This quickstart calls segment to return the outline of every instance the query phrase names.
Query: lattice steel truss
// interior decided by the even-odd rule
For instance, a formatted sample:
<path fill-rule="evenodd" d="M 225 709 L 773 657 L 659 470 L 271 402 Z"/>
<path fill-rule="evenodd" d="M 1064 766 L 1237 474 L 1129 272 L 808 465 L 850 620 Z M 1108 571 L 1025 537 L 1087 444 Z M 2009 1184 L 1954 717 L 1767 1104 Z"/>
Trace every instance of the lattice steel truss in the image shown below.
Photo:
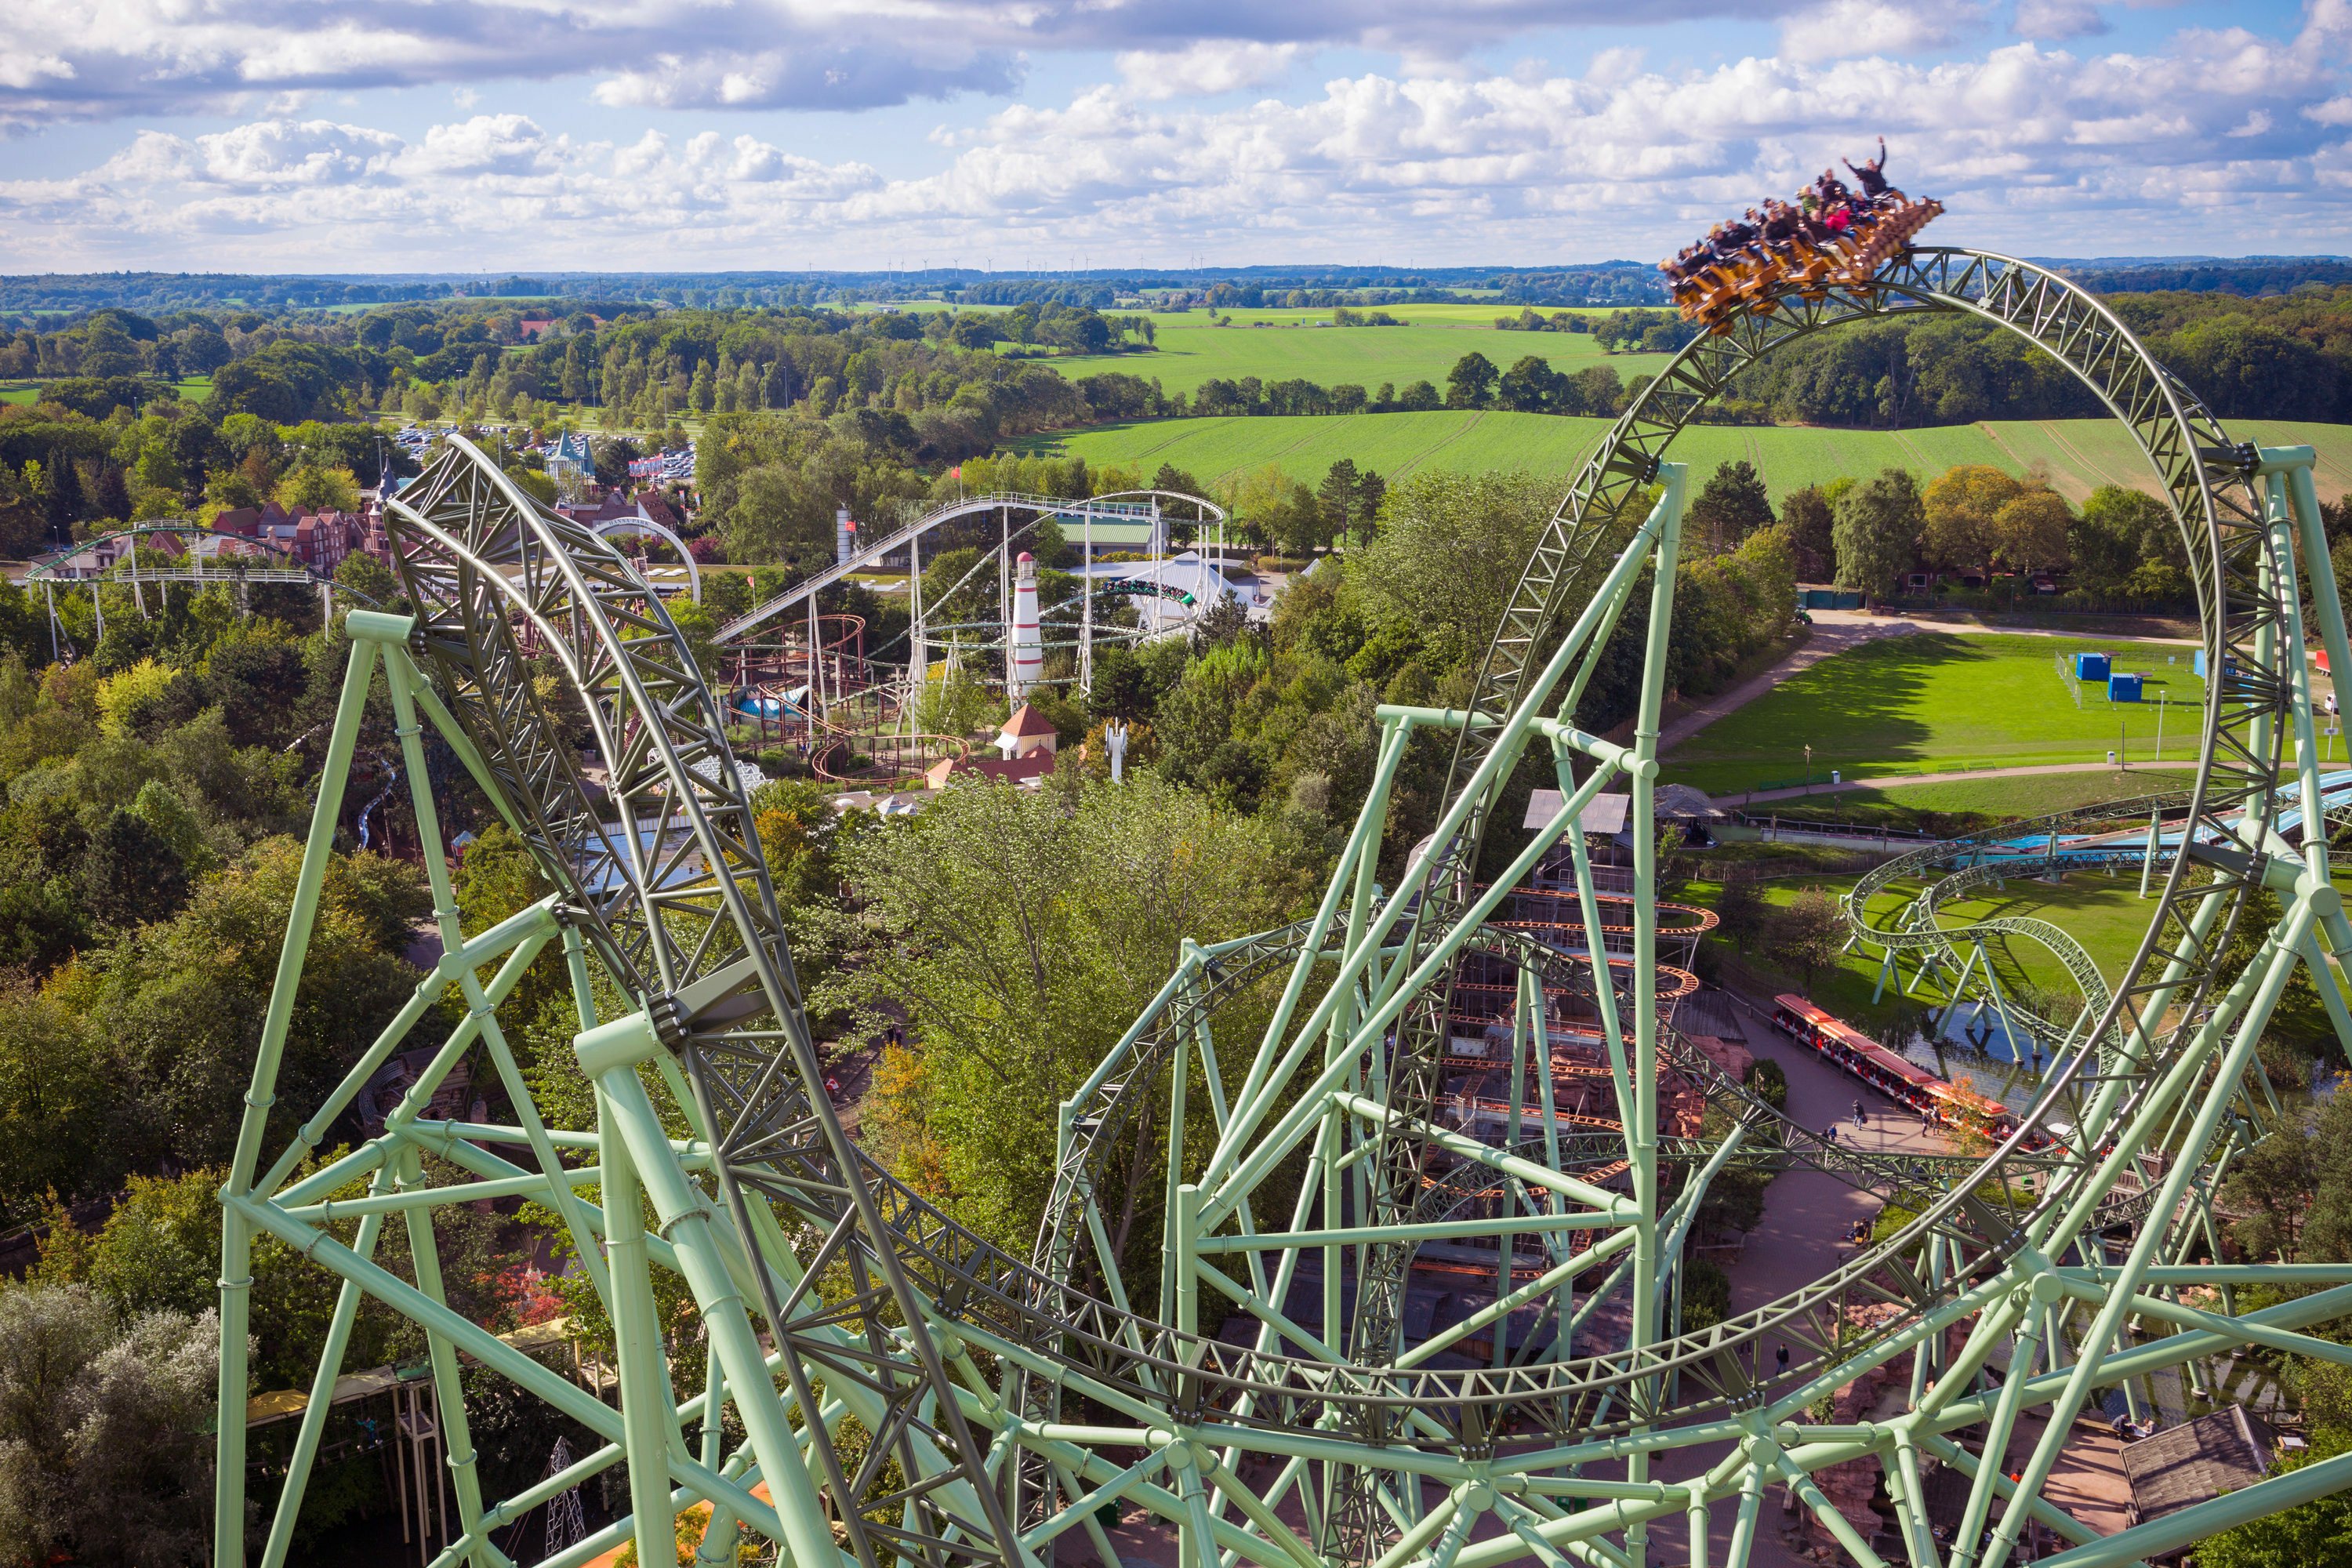
<path fill-rule="evenodd" d="M 495 1531 L 587 1477 L 626 1459 L 633 1516 L 548 1560 L 567 1568 L 634 1536 L 643 1562 L 667 1561 L 675 1513 L 708 1502 L 707 1554 L 747 1523 L 803 1566 L 1051 1563 L 1067 1534 L 1115 1566 L 1106 1510 L 1137 1510 L 1171 1528 L 1187 1563 L 1484 1568 L 1517 1559 L 1639 1568 L 1671 1520 L 1703 1563 L 1718 1511 L 1729 1516 L 1728 1561 L 1748 1561 L 1767 1488 L 1785 1483 L 1857 1563 L 1881 1557 L 1811 1479 L 1827 1466 L 1874 1457 L 1886 1468 L 1902 1548 L 1920 1568 L 2000 1568 L 2033 1522 L 2070 1543 L 2057 1562 L 2119 1564 L 2352 1482 L 2347 1455 L 2103 1541 L 2042 1495 L 2075 1414 L 2095 1393 L 2253 1344 L 2342 1363 L 2352 1352 L 2298 1331 L 2352 1310 L 2352 1267 L 2267 1268 L 2211 1262 L 2210 1198 L 2226 1162 L 2273 1113 L 2248 1074 L 2254 1044 L 2293 969 L 2352 952 L 2321 834 L 2286 843 L 2281 813 L 2320 806 L 2298 584 L 2307 575 L 2330 659 L 2352 668 L 2311 486 L 2309 452 L 2239 447 L 2097 301 L 2030 265 L 1961 250 L 1917 250 L 1861 289 L 1767 299 L 1685 351 L 1618 423 L 1544 534 L 1464 710 L 1383 708 L 1372 791 L 1315 914 L 1282 930 L 1184 951 L 1156 1001 L 1066 1104 L 1045 1226 L 1027 1260 L 968 1234 L 873 1163 L 834 1117 L 719 713 L 656 598 L 605 542 L 540 509 L 462 442 L 390 508 L 414 617 L 353 614 L 353 655 L 225 1205 L 219 1563 L 245 1560 L 245 1327 L 252 1237 L 273 1235 L 343 1281 L 263 1563 L 282 1563 L 359 1300 L 373 1294 L 427 1331 L 462 1532 L 440 1563 L 506 1563 Z M 1668 443 L 1731 376 L 1782 342 L 1842 322 L 1918 310 L 1962 311 L 2019 331 L 2060 357 L 2135 431 L 2170 495 L 2195 563 L 2213 681 L 2188 837 L 2130 973 L 2080 1029 L 2109 1045 L 2053 1076 L 2018 1135 L 1985 1158 L 1873 1155 L 1824 1143 L 1748 1096 L 1677 1035 L 1658 1006 L 1652 788 L 1685 483 Z M 447 956 L 340 1089 L 263 1167 L 277 1066 L 375 666 L 389 685 Z M 432 1214 L 444 1205 L 519 1194 L 550 1203 L 571 1229 L 619 1339 L 618 1410 L 451 1311 L 440 1293 Z M 1813 1165 L 1917 1215 L 1909 1226 L 1782 1300 L 1685 1331 L 1680 1286 L 1697 1208 L 1723 1172 Z M 467 942 L 459 930 L 420 746 L 429 721 L 535 853 L 558 893 Z M 1605 926 L 1577 816 L 1612 784 L 1633 796 L 1633 963 L 1556 950 L 1492 918 L 1512 886 L 1564 842 L 1588 931 Z M 605 1447 L 503 1502 L 482 1498 L 457 1370 L 463 1353 L 575 1418 Z M 567 954 L 598 1125 L 545 1127 L 492 1009 L 549 943 Z M 1517 973 L 1498 1108 L 1449 1098 L 1454 973 L 1465 954 Z M 380 1136 L 305 1174 L 301 1167 L 377 1066 L 452 991 L 465 1016 Z M 1375 880 L 1381 827 L 1406 745 L 1429 730 L 1454 735 L 1454 773 L 1432 848 L 1391 889 Z M 1603 646 L 1637 594 L 1647 593 L 1646 667 L 1629 745 L 1579 731 L 1573 714 Z M 1474 878 L 1503 791 L 1541 747 L 1564 802 L 1491 879 Z M 650 1281 L 656 1268 L 684 1279 L 710 1350 L 707 1387 L 675 1387 Z M 478 1049 L 516 1108 L 511 1124 L 450 1123 L 424 1113 L 448 1068 Z M 1804 1419 L 1822 1395 L 1909 1356 L 1897 1412 L 1843 1426 Z M 1962 1526 L 1948 1550 L 1928 1532 L 1923 1474 L 1931 1460 L 1971 1478 Z M 1417 1321 L 1410 1282 L 1431 1267 L 1478 1281 L 1459 1321 Z M 2222 963 L 2257 884 L 2285 910 L 2242 973 Z M 2018 1481 L 1994 1464 L 2029 1408 L 2049 1415 Z M 413 1282 L 373 1261 L 383 1223 L 408 1226 Z M 2283 1304 L 2239 1313 L 2232 1291 L 2251 1282 L 2322 1287 Z M 1728 1113 L 1719 1138 L 1669 1121 L 1700 1101 Z M 1590 1085 L 1605 1114 L 1558 1104 L 1563 1083 Z M 427 1186 L 427 1154 L 476 1180 Z M 2224 1311 L 2182 1300 L 2214 1285 Z"/>

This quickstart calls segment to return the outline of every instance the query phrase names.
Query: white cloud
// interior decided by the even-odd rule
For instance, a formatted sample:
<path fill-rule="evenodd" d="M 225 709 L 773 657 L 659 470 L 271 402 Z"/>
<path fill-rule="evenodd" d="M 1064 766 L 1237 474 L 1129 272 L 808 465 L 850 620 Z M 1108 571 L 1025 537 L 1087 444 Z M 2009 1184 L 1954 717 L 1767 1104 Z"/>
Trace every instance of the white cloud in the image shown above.
<path fill-rule="evenodd" d="M 1971 27 L 1981 19 L 1980 8 L 1971 0 L 1828 0 L 1790 19 L 1781 29 L 1782 54 L 1803 62 L 1880 54 L 1906 55 L 1944 48 L 1957 41 L 1959 28 Z"/>
<path fill-rule="evenodd" d="M 2092 0 L 2019 0 L 2012 26 L 2018 36 L 2042 42 L 2060 42 L 2084 37 L 2102 35 L 2110 30 L 2108 25 Z"/>
<path fill-rule="evenodd" d="M 1264 86 L 1284 77 L 1303 52 L 1297 43 L 1269 44 L 1249 41 L 1203 40 L 1176 51 L 1126 51 L 1118 56 L 1117 66 L 1131 89 L 1151 99 L 1211 96 L 1241 89 Z"/>
<path fill-rule="evenodd" d="M 345 0 L 14 0 L 0 8 L 0 129 L 144 113 L 249 113 L 266 93 L 593 78 L 597 100 L 608 106 L 861 109 L 972 91 L 1003 95 L 1017 87 L 1034 53 L 1133 53 L 1205 70 L 1220 50 L 1234 86 L 1251 85 L 1287 52 L 1337 46 L 1381 49 L 1436 67 L 1529 29 L 1625 22 L 1625 8 L 1611 0 L 1295 0 L 1277 5 L 1226 0 L 469 0 L 467 5 Z M 1696 16 L 1779 18 L 1802 0 L 1654 0 L 1637 19 L 1663 23 Z"/>
<path fill-rule="evenodd" d="M 2310 22 L 2299 37 L 2190 31 L 2159 51 L 2084 55 L 2027 40 L 1943 59 L 1741 58 L 1702 69 L 1651 68 L 1631 52 L 1609 51 L 1582 74 L 1359 73 L 1329 79 L 1295 102 L 1270 96 L 1211 108 L 1106 83 L 1048 103 L 1010 105 L 937 143 L 929 167 L 887 174 L 857 158 L 817 158 L 772 138 L 702 128 L 619 142 L 556 134 L 520 114 L 473 114 L 407 137 L 324 119 L 270 116 L 197 138 L 143 132 L 83 174 L 0 183 L 0 264 L 320 267 L 808 267 L 859 265 L 915 254 L 968 264 L 1086 250 L 1135 264 L 1289 258 L 1373 261 L 1645 258 L 1666 253 L 1712 219 L 1889 137 L 1895 182 L 1948 205 L 1935 235 L 2034 255 L 2342 247 L 2352 226 L 2352 106 L 2338 54 L 2309 47 Z M 2260 229 L 2228 226 L 2246 212 L 2263 214 Z"/>

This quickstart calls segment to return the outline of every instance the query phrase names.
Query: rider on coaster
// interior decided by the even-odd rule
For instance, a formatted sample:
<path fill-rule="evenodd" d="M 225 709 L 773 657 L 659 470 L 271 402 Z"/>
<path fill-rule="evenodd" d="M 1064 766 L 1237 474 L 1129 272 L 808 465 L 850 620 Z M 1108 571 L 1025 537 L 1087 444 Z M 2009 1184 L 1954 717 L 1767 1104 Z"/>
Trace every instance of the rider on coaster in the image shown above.
<path fill-rule="evenodd" d="M 1897 201 L 1903 200 L 1902 193 L 1890 186 L 1883 174 L 1886 154 L 1885 139 L 1882 135 L 1878 140 L 1878 157 L 1856 167 L 1850 160 L 1842 160 L 1856 176 L 1867 202 L 1877 205 L 1891 195 Z"/>

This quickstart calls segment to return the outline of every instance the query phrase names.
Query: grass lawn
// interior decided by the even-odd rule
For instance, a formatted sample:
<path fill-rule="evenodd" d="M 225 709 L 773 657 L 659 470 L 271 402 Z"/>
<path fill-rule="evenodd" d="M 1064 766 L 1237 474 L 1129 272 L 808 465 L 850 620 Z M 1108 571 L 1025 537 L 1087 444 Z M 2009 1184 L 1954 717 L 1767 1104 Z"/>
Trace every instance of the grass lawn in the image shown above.
<path fill-rule="evenodd" d="M 2140 900 L 2134 877 L 2075 874 L 2057 885 L 2023 878 L 1976 899 L 1944 905 L 1945 924 L 1952 927 L 1996 916 L 2031 916 L 2050 920 L 2083 944 L 2111 984 L 2119 981 L 2158 908 L 2157 900 Z M 1923 1005 L 1898 995 L 1891 984 L 1883 1000 L 1872 1002 L 1881 960 L 1874 952 L 1843 953 L 1835 966 L 1815 974 L 1809 993 L 1821 1006 L 1871 1033 L 1896 1021 Z M 2063 966 L 2039 943 L 2003 941 L 1987 944 L 2000 981 L 2013 991 L 2021 984 L 2050 993 L 2075 995 Z M 1818 888 L 1842 900 L 1854 879 L 1799 877 L 1763 886 L 1765 900 L 1783 908 L 1808 889 Z M 1897 883 L 1875 899 L 1868 911 L 1874 921 L 1890 916 L 1918 889 L 1916 883 Z M 1769 973 L 1748 943 L 1712 936 L 1704 940 L 1758 971 Z M 1713 906 L 1722 891 L 1718 883 L 1689 882 L 1674 900 Z M 1801 986 L 1801 976 L 1789 975 L 1790 984 Z"/>
<path fill-rule="evenodd" d="M 1421 309 L 1466 312 L 1466 318 L 1416 320 L 1405 326 L 1332 327 L 1328 311 L 1239 311 L 1234 324 L 1212 326 L 1204 311 L 1152 315 L 1157 346 L 1152 352 L 1046 360 L 1042 362 L 1071 379 L 1111 370 L 1160 380 L 1167 392 L 1194 392 L 1206 379 L 1255 376 L 1265 382 L 1301 378 L 1322 384 L 1357 384 L 1374 394 L 1383 381 L 1402 388 L 1425 379 L 1444 392 L 1447 373 L 1466 353 L 1480 352 L 1500 370 L 1532 353 L 1569 374 L 1605 363 L 1624 380 L 1658 373 L 1671 359 L 1670 354 L 1606 354 L 1591 334 L 1498 331 L 1490 324 L 1499 310 L 1490 305 Z"/>
<path fill-rule="evenodd" d="M 1581 464 L 1609 428 L 1609 420 L 1501 412 L 1445 411 L 1329 416 L 1226 417 L 1131 422 L 1027 437 L 1011 443 L 1024 452 L 1084 456 L 1092 467 L 1176 465 L 1205 481 L 1271 463 L 1311 480 L 1343 456 L 1391 478 L 1425 467 L 1463 471 L 1525 468 L 1567 476 Z M 1906 431 L 1699 426 L 1685 429 L 1669 451 L 1702 483 L 1723 462 L 1745 458 L 1756 467 L 1776 499 L 1808 485 L 1901 466 L 1927 480 L 1957 463 L 1986 463 L 2021 476 L 2042 462 L 2053 484 L 2077 503 L 2105 483 L 2156 485 L 2126 432 L 2108 421 L 1998 422 Z M 2231 427 L 2262 444 L 2311 444 L 2319 453 L 2315 479 L 2324 497 L 2352 490 L 2352 426 L 2247 420 Z M 1166 356 L 1134 355 L 1118 362 L 1141 375 Z M 1501 333 L 1503 338 L 1590 342 L 1577 335 Z M 1335 376 L 1339 381 L 1380 381 L 1360 364 Z M 1347 329 L 1348 338 L 1401 329 Z M 1612 363 L 1627 368 L 1637 356 L 1617 356 Z"/>
<path fill-rule="evenodd" d="M 0 404 L 30 405 L 37 400 L 39 389 L 37 384 L 25 383 L 0 385 Z"/>
<path fill-rule="evenodd" d="M 2189 760 L 2203 696 L 2203 682 L 2190 674 L 2190 649 L 2174 645 L 2044 637 L 1966 636 L 1929 633 L 1887 637 L 1825 658 L 1693 736 L 1664 759 L 1666 776 L 1718 795 L 1802 778 L 1808 743 L 1814 777 L 1836 769 L 1851 779 L 2018 765 L 2099 762 L 2121 741 L 2128 759 L 2154 763 L 2160 693 L 2170 699 L 2162 714 L 2167 752 L 2178 763 Z M 2059 675 L 2054 659 L 2079 651 L 2111 651 L 2119 668 L 2147 673 L 2147 702 L 2110 705 L 2102 687 Z"/>
<path fill-rule="evenodd" d="M 1756 808 L 1788 821 L 1837 822 L 1925 831 L 1942 837 L 1955 837 L 2015 820 L 2037 817 L 2108 801 L 2188 787 L 2194 778 L 2190 771 L 2148 768 L 2118 773 L 2104 771 L 1907 785 L 1845 792 L 1811 800 L 1775 803 Z"/>

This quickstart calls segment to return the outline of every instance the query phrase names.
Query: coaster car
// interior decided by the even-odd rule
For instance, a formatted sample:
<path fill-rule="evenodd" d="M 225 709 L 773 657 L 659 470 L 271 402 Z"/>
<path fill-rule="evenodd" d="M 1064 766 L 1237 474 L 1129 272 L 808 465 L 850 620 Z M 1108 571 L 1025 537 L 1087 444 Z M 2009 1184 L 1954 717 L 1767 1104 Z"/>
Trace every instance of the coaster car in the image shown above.
<path fill-rule="evenodd" d="M 1683 318 L 1706 326 L 1711 333 L 1727 332 L 1740 308 L 1763 315 L 1776 308 L 1780 295 L 1792 289 L 1807 300 L 1819 300 L 1832 288 L 1866 289 L 1878 270 L 1906 249 L 1917 232 L 1945 210 L 1936 199 L 1913 201 L 1891 190 L 1876 205 L 1853 210 L 1853 225 L 1839 233 L 1814 224 L 1812 233 L 1775 243 L 1753 242 L 1730 258 L 1701 260 L 1680 271 L 1662 263 L 1668 274 L 1670 296 Z"/>

